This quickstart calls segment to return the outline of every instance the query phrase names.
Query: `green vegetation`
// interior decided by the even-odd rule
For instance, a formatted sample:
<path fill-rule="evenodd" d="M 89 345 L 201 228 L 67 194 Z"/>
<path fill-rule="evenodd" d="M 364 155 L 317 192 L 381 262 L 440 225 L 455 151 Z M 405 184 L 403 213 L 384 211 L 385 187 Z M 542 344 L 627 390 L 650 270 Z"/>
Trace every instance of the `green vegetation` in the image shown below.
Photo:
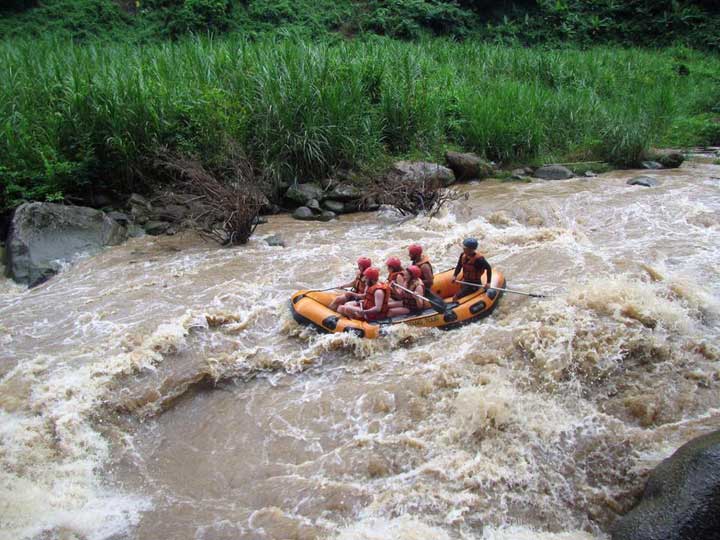
<path fill-rule="evenodd" d="M 240 33 L 246 38 L 279 32 L 307 37 L 337 39 L 341 37 L 376 34 L 403 39 L 415 39 L 432 36 L 444 36 L 460 39 L 471 38 L 513 43 L 556 45 L 569 42 L 585 46 L 610 43 L 627 45 L 662 46 L 680 43 L 697 48 L 720 50 L 720 4 L 715 0 L 356 0 L 5 0 L 0 7 L 0 37 L 37 37 L 49 35 L 60 38 L 144 41 L 178 37 L 189 32 L 218 34 L 228 32 Z"/>
<path fill-rule="evenodd" d="M 679 133 L 692 134 L 695 142 L 717 143 L 717 131 L 697 131 L 686 119 L 718 117 L 720 58 L 681 47 L 659 51 L 612 48 L 546 50 L 434 39 L 414 44 L 379 38 L 330 44 L 290 39 L 268 39 L 252 42 L 233 35 L 224 40 L 192 39 L 143 47 L 128 44 L 76 45 L 69 41 L 15 42 L 0 44 L 0 171 L 5 189 L 1 207 L 11 207 L 22 199 L 53 199 L 84 192 L 91 186 L 124 190 L 145 188 L 162 177 L 153 159 L 159 152 L 168 151 L 194 157 L 211 168 L 225 162 L 230 151 L 240 147 L 269 184 L 326 177 L 341 169 L 368 171 L 394 157 L 411 155 L 439 159 L 446 148 L 466 149 L 502 162 L 579 161 L 599 160 L 621 165 L 636 164 L 650 146 L 665 144 Z"/>

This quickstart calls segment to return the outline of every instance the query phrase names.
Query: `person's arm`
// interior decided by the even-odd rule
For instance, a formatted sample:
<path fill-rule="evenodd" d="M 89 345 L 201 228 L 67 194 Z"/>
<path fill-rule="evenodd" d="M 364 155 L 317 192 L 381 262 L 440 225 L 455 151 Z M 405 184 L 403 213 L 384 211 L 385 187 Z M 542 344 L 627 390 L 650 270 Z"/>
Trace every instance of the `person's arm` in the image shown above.
<path fill-rule="evenodd" d="M 432 284 L 433 279 L 433 275 L 430 266 L 427 264 L 423 264 L 421 268 L 422 275 L 421 278 L 424 282 L 431 282 Z"/>
<path fill-rule="evenodd" d="M 416 304 L 416 309 L 424 309 L 424 301 L 421 297 L 425 297 L 425 290 L 424 285 L 420 284 L 415 287 L 414 291 L 418 296 L 413 296 Z"/>
<path fill-rule="evenodd" d="M 381 311 L 382 306 L 384 302 L 384 296 L 385 292 L 381 289 L 379 289 L 374 292 L 375 305 L 374 307 L 363 311 L 364 314 L 371 313 L 377 313 Z"/>
<path fill-rule="evenodd" d="M 485 289 L 489 288 L 492 280 L 492 271 L 491 267 L 485 258 L 481 257 L 481 258 L 477 259 L 475 264 L 477 269 L 485 271 L 487 274 L 487 279 Z"/>
<path fill-rule="evenodd" d="M 457 278 L 457 277 L 460 272 L 462 268 L 462 254 L 461 254 L 458 260 L 458 262 L 454 271 L 453 277 L 454 279 Z"/>

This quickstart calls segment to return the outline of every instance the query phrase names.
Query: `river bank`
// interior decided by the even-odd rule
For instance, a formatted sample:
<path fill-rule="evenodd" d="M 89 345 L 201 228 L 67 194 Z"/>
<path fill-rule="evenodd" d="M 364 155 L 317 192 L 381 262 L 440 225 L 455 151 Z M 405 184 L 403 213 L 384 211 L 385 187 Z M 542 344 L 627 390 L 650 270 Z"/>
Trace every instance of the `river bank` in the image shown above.
<path fill-rule="evenodd" d="M 3 436 L 4 530 L 13 536 L 49 534 L 87 537 L 243 539 L 314 538 L 364 539 L 373 534 L 405 537 L 497 540 L 510 538 L 605 539 L 613 519 L 633 504 L 649 470 L 687 440 L 717 427 L 719 306 L 716 237 L 720 226 L 719 167 L 709 158 L 654 173 L 661 185 L 650 189 L 625 184 L 638 170 L 556 182 L 510 183 L 493 180 L 457 186 L 469 199 L 451 203 L 440 216 L 399 221 L 392 213 L 353 214 L 322 224 L 272 215 L 245 247 L 219 250 L 188 234 L 138 238 L 81 261 L 36 289 L 3 291 L 0 297 Z M 453 266 L 462 237 L 476 235 L 491 263 L 502 270 L 513 287 L 555 295 L 543 301 L 508 296 L 486 322 L 445 333 L 407 328 L 374 344 L 348 336 L 321 336 L 294 325 L 284 304 L 294 289 L 318 287 L 352 272 L 352 261 L 360 254 L 381 261 L 420 241 L 440 269 Z M 286 248 L 268 246 L 262 238 L 283 235 Z"/>

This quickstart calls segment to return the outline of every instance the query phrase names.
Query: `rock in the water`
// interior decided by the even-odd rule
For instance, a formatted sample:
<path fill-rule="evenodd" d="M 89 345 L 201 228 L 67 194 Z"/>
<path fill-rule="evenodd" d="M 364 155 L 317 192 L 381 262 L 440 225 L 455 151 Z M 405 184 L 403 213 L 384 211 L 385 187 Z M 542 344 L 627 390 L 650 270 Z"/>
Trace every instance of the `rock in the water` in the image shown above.
<path fill-rule="evenodd" d="M 462 153 L 449 151 L 444 154 L 449 167 L 453 172 L 456 178 L 461 181 L 485 178 L 491 176 L 494 172 L 492 164 L 473 153 Z"/>
<path fill-rule="evenodd" d="M 141 195 L 133 193 L 129 198 L 128 205 L 130 208 L 132 217 L 134 222 L 143 225 L 150 220 L 152 209 L 151 203 Z"/>
<path fill-rule="evenodd" d="M 648 176 L 639 176 L 628 180 L 626 185 L 636 185 L 646 187 L 656 187 L 661 183 L 656 178 Z"/>
<path fill-rule="evenodd" d="M 336 214 L 332 211 L 326 210 L 321 213 L 317 218 L 320 221 L 329 221 L 336 218 Z"/>
<path fill-rule="evenodd" d="M 170 223 L 165 221 L 148 221 L 144 226 L 146 233 L 154 236 L 161 235 L 167 232 L 170 226 Z"/>
<path fill-rule="evenodd" d="M 119 224 L 125 227 L 129 226 L 131 220 L 127 214 L 121 212 L 115 211 L 107 212 L 107 216 L 115 221 Z"/>
<path fill-rule="evenodd" d="M 652 471 L 639 504 L 614 524 L 611 531 L 613 540 L 720 540 L 720 430 L 692 440 L 680 448 L 670 457 L 662 462 Z"/>
<path fill-rule="evenodd" d="M 360 189 L 350 184 L 341 183 L 335 186 L 331 191 L 327 193 L 327 197 L 336 201 L 347 202 L 359 199 L 362 195 Z"/>
<path fill-rule="evenodd" d="M 61 263 L 69 261 L 81 253 L 95 254 L 105 246 L 116 245 L 127 239 L 127 230 L 102 212 L 91 208 L 37 202 L 24 204 L 16 209 L 12 221 L 7 242 L 8 272 L 15 281 L 33 286 L 40 283 L 56 273 L 60 268 Z"/>
<path fill-rule="evenodd" d="M 318 213 L 322 211 L 320 204 L 317 199 L 312 199 L 306 203 L 305 206 Z"/>
<path fill-rule="evenodd" d="M 315 216 L 311 209 L 305 206 L 300 206 L 293 212 L 292 217 L 299 220 L 311 220 L 315 219 Z"/>
<path fill-rule="evenodd" d="M 153 213 L 159 221 L 167 221 L 172 223 L 176 223 L 180 222 L 187 217 L 189 213 L 189 209 L 185 206 L 174 204 L 170 204 L 163 207 L 155 208 Z"/>
<path fill-rule="evenodd" d="M 307 183 L 309 184 L 299 184 L 291 187 L 286 191 L 285 196 L 286 198 L 295 203 L 301 205 L 307 205 L 308 202 L 314 199 L 319 201 L 323 199 L 324 193 L 323 189 L 318 184 Z"/>
<path fill-rule="evenodd" d="M 275 247 L 286 247 L 285 241 L 284 240 L 281 236 L 276 234 L 277 235 L 272 235 L 267 237 L 264 239 L 266 243 L 270 246 Z"/>
<path fill-rule="evenodd" d="M 660 163 L 656 161 L 645 161 L 641 163 L 642 168 L 650 170 L 655 170 L 662 169 L 663 165 Z"/>
<path fill-rule="evenodd" d="M 657 157 L 657 161 L 665 168 L 678 168 L 683 163 L 685 158 L 683 154 L 679 152 L 669 151 L 671 152 L 666 152 Z"/>
<path fill-rule="evenodd" d="M 419 182 L 423 182 L 432 187 L 445 187 L 451 185 L 455 180 L 455 176 L 452 170 L 448 168 L 438 164 L 426 162 L 404 161 L 400 161 L 393 164 L 393 173 L 398 174 L 404 178 Z"/>
<path fill-rule="evenodd" d="M 548 165 L 538 168 L 534 173 L 534 177 L 545 180 L 563 180 L 575 177 L 574 173 L 567 168 L 561 165 L 554 164 L 552 165 Z"/>
<path fill-rule="evenodd" d="M 324 208 L 337 214 L 345 213 L 346 205 L 342 202 L 334 200 L 326 200 L 321 204 Z"/>

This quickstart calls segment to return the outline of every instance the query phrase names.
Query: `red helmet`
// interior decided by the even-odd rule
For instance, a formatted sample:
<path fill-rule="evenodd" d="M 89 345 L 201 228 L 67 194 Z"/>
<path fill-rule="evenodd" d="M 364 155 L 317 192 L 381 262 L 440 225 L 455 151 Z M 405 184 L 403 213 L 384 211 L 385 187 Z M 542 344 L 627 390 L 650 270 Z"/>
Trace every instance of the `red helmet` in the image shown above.
<path fill-rule="evenodd" d="M 377 268 L 373 267 L 369 267 L 363 271 L 363 276 L 367 279 L 371 281 L 378 281 L 379 277 L 379 271 Z"/>
<path fill-rule="evenodd" d="M 400 259 L 396 257 L 391 257 L 387 259 L 386 264 L 389 268 L 396 269 L 401 269 L 402 265 Z"/>
<path fill-rule="evenodd" d="M 410 265 L 407 269 L 411 274 L 414 278 L 420 278 L 422 274 L 421 270 L 418 266 L 414 265 Z"/>
<path fill-rule="evenodd" d="M 413 259 L 420 257 L 423 251 L 423 247 L 418 244 L 413 244 L 409 246 L 408 250 L 409 256 Z"/>
<path fill-rule="evenodd" d="M 372 266 L 372 262 L 369 258 L 365 257 L 360 257 L 357 261 L 358 268 L 362 271 L 363 271 L 371 266 Z"/>

